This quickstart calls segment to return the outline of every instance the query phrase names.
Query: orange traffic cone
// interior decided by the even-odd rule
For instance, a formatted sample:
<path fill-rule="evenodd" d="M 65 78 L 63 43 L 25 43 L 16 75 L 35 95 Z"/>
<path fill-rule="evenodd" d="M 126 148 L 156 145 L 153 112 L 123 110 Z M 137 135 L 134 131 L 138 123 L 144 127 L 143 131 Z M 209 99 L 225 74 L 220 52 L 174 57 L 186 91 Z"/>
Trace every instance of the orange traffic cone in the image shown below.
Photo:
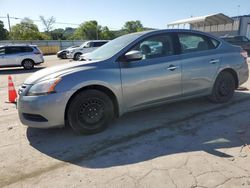
<path fill-rule="evenodd" d="M 10 76 L 8 76 L 8 86 L 9 100 L 10 103 L 16 103 L 17 95 L 17 93 L 15 89 L 14 84 L 12 80 L 12 77 Z"/>

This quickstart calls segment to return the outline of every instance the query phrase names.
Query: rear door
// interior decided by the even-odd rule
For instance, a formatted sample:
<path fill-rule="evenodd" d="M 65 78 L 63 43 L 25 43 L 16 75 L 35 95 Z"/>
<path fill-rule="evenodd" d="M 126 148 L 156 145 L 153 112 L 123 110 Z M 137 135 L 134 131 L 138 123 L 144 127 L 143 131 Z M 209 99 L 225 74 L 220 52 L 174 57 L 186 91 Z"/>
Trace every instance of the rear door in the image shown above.
<path fill-rule="evenodd" d="M 219 67 L 220 59 L 220 55 L 218 52 L 217 48 L 220 43 L 216 40 L 199 34 L 187 33 L 179 33 L 178 36 L 180 44 L 180 54 L 182 69 L 182 88 L 184 97 L 194 95 L 209 94 L 213 85 L 216 74 Z"/>

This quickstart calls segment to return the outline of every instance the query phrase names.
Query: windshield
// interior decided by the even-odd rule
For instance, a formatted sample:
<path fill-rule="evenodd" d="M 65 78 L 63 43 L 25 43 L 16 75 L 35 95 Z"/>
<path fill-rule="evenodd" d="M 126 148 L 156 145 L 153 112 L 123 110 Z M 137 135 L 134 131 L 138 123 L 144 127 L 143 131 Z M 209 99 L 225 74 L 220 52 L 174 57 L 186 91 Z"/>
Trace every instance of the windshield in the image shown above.
<path fill-rule="evenodd" d="M 84 48 L 88 42 L 84 42 L 80 47 L 80 48 Z"/>
<path fill-rule="evenodd" d="M 87 59 L 92 60 L 102 60 L 107 59 L 111 57 L 117 53 L 129 44 L 142 35 L 142 33 L 137 33 L 135 34 L 130 34 L 119 37 L 107 43 L 91 53 L 87 55 Z"/>

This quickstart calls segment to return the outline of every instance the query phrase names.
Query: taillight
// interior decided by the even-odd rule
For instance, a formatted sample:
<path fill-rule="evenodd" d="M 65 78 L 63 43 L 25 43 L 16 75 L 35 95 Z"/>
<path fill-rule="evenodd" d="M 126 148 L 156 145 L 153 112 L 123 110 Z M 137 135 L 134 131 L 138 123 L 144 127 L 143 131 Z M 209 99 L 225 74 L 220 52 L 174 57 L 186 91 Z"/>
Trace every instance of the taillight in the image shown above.
<path fill-rule="evenodd" d="M 37 51 L 35 52 L 34 53 L 34 54 L 39 55 L 42 53 L 38 51 Z"/>
<path fill-rule="evenodd" d="M 246 51 L 242 51 L 241 54 L 244 58 L 248 58 L 248 52 Z"/>

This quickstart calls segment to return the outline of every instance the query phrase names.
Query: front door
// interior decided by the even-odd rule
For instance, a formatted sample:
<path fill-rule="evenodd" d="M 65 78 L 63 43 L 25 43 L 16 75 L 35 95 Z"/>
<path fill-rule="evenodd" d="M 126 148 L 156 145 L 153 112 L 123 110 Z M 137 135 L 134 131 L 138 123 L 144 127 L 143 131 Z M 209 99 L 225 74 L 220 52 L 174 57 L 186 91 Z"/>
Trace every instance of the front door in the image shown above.
<path fill-rule="evenodd" d="M 163 34 L 150 37 L 141 41 L 132 49 L 130 51 L 134 50 L 141 51 L 144 57 L 141 60 L 129 62 L 120 62 L 121 68 L 121 78 L 122 82 L 123 94 L 124 103 L 128 110 L 132 110 L 146 106 L 162 102 L 167 100 L 176 98 L 181 96 L 181 66 L 179 62 L 179 57 L 175 55 L 174 44 L 173 37 L 169 34 Z"/>

